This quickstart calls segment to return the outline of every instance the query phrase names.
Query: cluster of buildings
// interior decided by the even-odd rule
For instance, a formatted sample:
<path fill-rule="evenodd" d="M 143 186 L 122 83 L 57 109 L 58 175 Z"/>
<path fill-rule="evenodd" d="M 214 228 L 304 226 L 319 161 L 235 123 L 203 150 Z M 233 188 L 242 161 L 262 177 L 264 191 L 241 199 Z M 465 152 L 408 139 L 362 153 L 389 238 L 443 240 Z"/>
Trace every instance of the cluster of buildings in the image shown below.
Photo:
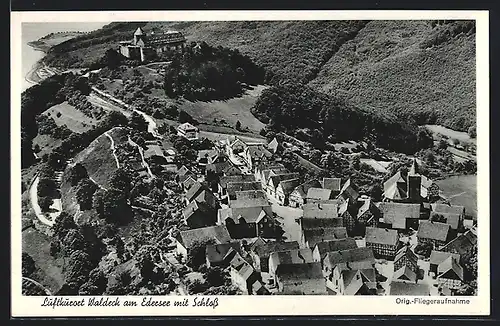
<path fill-rule="evenodd" d="M 180 50 L 185 47 L 186 39 L 182 33 L 178 31 L 169 31 L 162 33 L 157 33 L 151 32 L 147 35 L 140 27 L 134 32 L 132 40 L 119 42 L 119 52 L 125 57 L 136 60 L 145 61 L 152 57 L 155 53 L 159 54 L 166 51 L 173 50 Z"/>
<path fill-rule="evenodd" d="M 349 179 L 344 181 L 339 178 L 324 178 L 320 180 L 303 180 L 303 177 L 286 169 L 279 157 L 279 145 L 275 138 L 270 144 L 248 144 L 237 137 L 198 153 L 197 166 L 202 175 L 191 172 L 184 166 L 178 171 L 177 180 L 185 192 L 186 207 L 183 212 L 185 223 L 192 229 L 180 232 L 177 242 L 177 253 L 185 258 L 195 240 L 208 239 L 212 242 L 206 249 L 206 265 L 229 267 L 233 283 L 247 294 L 271 294 L 392 295 L 431 295 L 434 283 L 440 295 L 452 294 L 464 284 L 466 271 L 463 261 L 471 256 L 478 240 L 474 228 L 465 227 L 465 207 L 448 205 L 439 196 L 439 189 L 433 181 L 420 174 L 416 159 L 407 174 L 399 172 L 384 183 L 384 201 L 376 203 L 369 197 L 360 193 L 358 187 Z M 300 217 L 290 223 L 297 223 L 299 232 L 292 240 L 283 236 L 283 223 L 273 211 L 273 206 L 287 206 L 302 213 Z M 414 250 L 418 247 L 430 247 L 430 257 L 424 257 Z"/>

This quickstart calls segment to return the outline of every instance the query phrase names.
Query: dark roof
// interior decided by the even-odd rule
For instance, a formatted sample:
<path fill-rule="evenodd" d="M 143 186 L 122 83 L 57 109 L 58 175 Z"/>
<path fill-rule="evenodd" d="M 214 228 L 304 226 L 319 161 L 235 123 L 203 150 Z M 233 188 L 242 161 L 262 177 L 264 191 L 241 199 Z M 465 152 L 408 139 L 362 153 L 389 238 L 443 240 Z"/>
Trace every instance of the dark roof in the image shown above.
<path fill-rule="evenodd" d="M 219 181 L 220 186 L 225 189 L 227 188 L 228 184 L 228 183 L 235 182 L 251 182 L 255 181 L 255 176 L 253 175 L 233 175 L 231 176 L 222 176 Z"/>
<path fill-rule="evenodd" d="M 356 248 L 352 249 L 337 251 L 328 252 L 325 258 L 325 262 L 327 262 L 332 266 L 339 264 L 349 263 L 356 262 L 367 262 L 371 264 L 375 262 L 374 254 L 372 249 L 367 247 Z"/>
<path fill-rule="evenodd" d="M 215 197 L 213 193 L 207 190 L 202 190 L 196 197 L 194 201 L 201 203 L 207 204 L 210 208 L 216 209 L 218 206 L 218 201 L 216 197 Z"/>
<path fill-rule="evenodd" d="M 190 202 L 204 190 L 209 190 L 204 185 L 197 181 L 196 182 L 192 184 L 190 188 L 188 190 L 185 196 L 186 196 L 187 200 Z"/>
<path fill-rule="evenodd" d="M 447 241 L 448 237 L 451 226 L 449 224 L 429 221 L 421 221 L 418 228 L 417 237 L 421 238 L 430 239 L 441 241 Z"/>
<path fill-rule="evenodd" d="M 315 249 L 318 248 L 318 251 L 322 259 L 328 252 L 329 252 L 345 250 L 352 249 L 354 249 L 358 247 L 356 242 L 355 239 L 351 238 L 347 238 L 343 239 L 339 239 L 327 241 L 318 242 L 315 246 Z"/>
<path fill-rule="evenodd" d="M 270 241 L 272 242 L 264 243 L 266 244 L 256 246 L 251 249 L 256 255 L 262 258 L 264 258 L 269 257 L 271 253 L 281 251 L 291 250 L 295 249 L 299 249 L 299 245 L 297 241 L 287 242 L 278 242 Z"/>
<path fill-rule="evenodd" d="M 207 245 L 206 250 L 206 256 L 207 260 L 211 263 L 218 263 L 223 261 L 226 259 L 226 255 L 230 252 L 231 248 L 237 252 L 241 252 L 241 247 L 240 242 L 231 242 L 229 243 L 215 244 L 211 244 Z"/>
<path fill-rule="evenodd" d="M 366 230 L 366 236 L 365 234 L 366 243 L 370 243 L 390 245 L 397 245 L 399 240 L 398 233 L 396 230 L 380 228 L 371 227 L 367 227 Z"/>
<path fill-rule="evenodd" d="M 300 182 L 301 181 L 297 178 L 294 179 L 284 180 L 279 183 L 279 187 L 281 187 L 282 188 L 285 195 L 287 195 L 291 193 Z"/>
<path fill-rule="evenodd" d="M 257 169 L 258 173 L 261 173 L 263 170 L 277 168 L 284 168 L 284 165 L 280 163 L 270 162 L 262 162 L 261 164 L 260 162 L 256 168 L 256 171 Z"/>
<path fill-rule="evenodd" d="M 364 286 L 371 285 L 368 287 L 376 286 L 376 273 L 375 269 L 371 268 L 365 268 L 361 269 L 349 269 L 341 271 L 344 284 L 344 288 L 345 290 L 344 295 L 349 295 L 364 294 L 359 290 L 363 290 Z"/>
<path fill-rule="evenodd" d="M 308 203 L 303 205 L 303 219 L 310 219 L 314 218 L 321 219 L 333 219 L 338 217 L 338 203 L 330 203 L 326 204 L 322 203 Z"/>
<path fill-rule="evenodd" d="M 430 219 L 432 219 L 438 216 L 441 216 L 445 218 L 445 223 L 450 225 L 452 229 L 457 230 L 459 226 L 460 219 L 460 215 L 459 214 L 449 213 L 438 212 L 432 211 L 430 214 Z"/>
<path fill-rule="evenodd" d="M 224 225 L 220 225 L 216 226 L 213 226 L 202 228 L 193 229 L 180 232 L 178 238 L 179 242 L 188 250 L 195 242 L 200 241 L 213 240 L 217 243 L 226 243 L 231 241 L 231 238 L 227 229 Z"/>
<path fill-rule="evenodd" d="M 450 213 L 454 214 L 463 215 L 465 210 L 464 206 L 459 206 L 443 204 L 439 204 L 435 203 L 436 204 L 431 204 L 431 207 L 432 211 L 436 212 L 445 213 Z"/>
<path fill-rule="evenodd" d="M 438 265 L 442 263 L 444 261 L 451 256 L 453 256 L 459 259 L 460 257 L 460 255 L 455 253 L 446 252 L 444 251 L 432 250 L 429 261 L 431 265 Z"/>
<path fill-rule="evenodd" d="M 186 175 L 184 174 L 190 173 L 189 169 L 185 166 L 183 165 L 177 172 L 177 176 Z"/>
<path fill-rule="evenodd" d="M 454 251 L 458 252 L 461 256 L 467 253 L 469 250 L 477 245 L 477 236 L 470 230 L 460 235 L 445 245 L 441 250 L 444 251 Z"/>
<path fill-rule="evenodd" d="M 406 218 L 419 219 L 420 215 L 420 204 L 393 203 L 383 202 L 379 204 L 379 209 L 382 214 L 384 219 L 384 223 L 391 224 L 393 228 L 398 229 L 406 229 Z"/>
<path fill-rule="evenodd" d="M 314 179 L 305 182 L 299 185 L 294 189 L 301 197 L 306 198 L 308 190 L 311 188 L 320 188 L 321 186 L 320 182 L 318 180 Z"/>
<path fill-rule="evenodd" d="M 302 218 L 301 223 L 302 229 L 305 230 L 323 228 L 328 228 L 343 227 L 343 219 L 341 218 L 324 218 L 326 219 L 320 218 Z"/>
<path fill-rule="evenodd" d="M 257 157 L 264 157 L 269 158 L 273 155 L 272 154 L 269 150 L 268 151 L 264 145 L 249 145 L 248 148 L 249 155 L 254 158 Z"/>
<path fill-rule="evenodd" d="M 219 152 L 215 149 L 210 149 L 206 150 L 199 150 L 197 153 L 197 159 L 199 160 L 204 158 L 208 158 L 211 159 L 218 156 L 219 154 Z"/>
<path fill-rule="evenodd" d="M 186 177 L 185 180 L 182 181 L 183 186 L 187 189 L 191 188 L 191 187 L 196 181 L 196 180 L 193 176 L 189 175 L 183 175 Z"/>
<path fill-rule="evenodd" d="M 252 275 L 255 275 L 255 271 L 251 264 L 250 264 L 245 260 L 243 259 L 239 253 L 237 253 L 232 259 L 230 262 L 230 265 L 233 269 L 237 271 L 238 273 L 244 280 L 248 280 Z"/>
<path fill-rule="evenodd" d="M 394 281 L 390 283 L 390 291 L 389 295 L 406 296 L 430 296 L 430 288 L 428 284 L 419 283 L 421 284 L 403 282 L 399 281 Z"/>
<path fill-rule="evenodd" d="M 310 245 L 308 246 L 312 248 L 319 242 L 347 238 L 347 231 L 345 227 L 331 227 L 329 228 L 323 228 L 305 229 L 303 230 L 305 241 Z"/>
<path fill-rule="evenodd" d="M 268 181 L 268 184 L 270 184 L 272 180 L 272 183 L 272 184 L 277 187 L 279 183 L 285 180 L 295 179 L 299 178 L 299 174 L 297 173 L 283 173 L 285 174 L 280 174 L 271 176 Z"/>
<path fill-rule="evenodd" d="M 309 263 L 313 262 L 312 250 L 309 248 L 303 248 L 301 249 L 291 249 L 283 251 L 279 251 L 271 253 L 269 259 L 270 263 L 273 262 L 275 267 L 281 264 L 292 264 Z"/>
<path fill-rule="evenodd" d="M 438 278 L 455 279 L 459 279 L 463 281 L 464 277 L 463 273 L 463 269 L 460 265 L 459 263 L 459 259 L 455 256 L 451 256 L 447 258 L 446 258 L 442 263 L 438 265 L 438 271 L 437 269 Z"/>
<path fill-rule="evenodd" d="M 265 216 L 272 217 L 272 210 L 270 206 L 257 206 L 255 207 L 230 208 L 220 209 L 219 212 L 219 222 L 224 223 L 228 218 L 232 219 L 235 224 L 240 224 L 240 218 L 244 219 L 246 223 L 256 223 Z"/>
<path fill-rule="evenodd" d="M 341 178 L 323 178 L 322 183 L 322 188 L 329 189 L 336 192 L 340 192 L 341 188 Z"/>
<path fill-rule="evenodd" d="M 359 197 L 358 187 L 350 180 L 352 179 L 348 179 L 341 189 L 339 196 L 340 196 L 346 199 L 355 200 Z"/>
<path fill-rule="evenodd" d="M 255 198 L 262 198 L 266 199 L 267 197 L 264 191 L 262 190 L 245 190 L 243 191 L 236 191 L 235 194 L 236 200 L 250 199 Z"/>
<path fill-rule="evenodd" d="M 311 187 L 310 189 L 309 187 L 306 197 L 307 199 L 311 199 L 326 200 L 331 199 L 332 192 L 333 191 L 329 189 L 317 188 Z"/>
<path fill-rule="evenodd" d="M 276 271 L 276 275 L 281 279 L 306 279 L 308 280 L 315 279 L 323 281 L 324 279 L 321 268 L 321 264 L 317 262 L 313 263 L 309 263 L 287 264 L 280 264 Z"/>
<path fill-rule="evenodd" d="M 264 181 L 267 184 L 269 181 L 270 176 L 279 174 L 283 174 L 290 173 L 285 167 L 278 167 L 276 168 L 271 168 L 265 169 L 261 171 L 261 177 Z"/>
<path fill-rule="evenodd" d="M 210 210 L 209 206 L 205 204 L 197 202 L 198 201 L 192 201 L 183 209 L 182 213 L 185 220 L 187 220 L 198 211 L 205 213 L 208 213 Z"/>
<path fill-rule="evenodd" d="M 231 182 L 227 183 L 227 192 L 231 199 L 232 198 L 236 197 L 236 192 L 239 191 L 258 190 L 262 190 L 262 186 L 260 182 L 254 181 L 250 181 L 252 182 Z"/>
<path fill-rule="evenodd" d="M 406 245 L 399 249 L 397 253 L 396 254 L 394 261 L 396 262 L 397 261 L 405 256 L 410 260 L 416 263 L 417 263 L 418 259 L 418 258 L 415 254 L 411 249 L 410 246 Z"/>
<path fill-rule="evenodd" d="M 241 170 L 240 170 L 231 164 L 231 162 L 227 161 L 222 161 L 224 162 L 219 162 L 208 164 L 206 165 L 205 170 L 208 171 L 212 172 L 216 174 L 223 174 L 227 173 L 227 171 L 231 170 L 236 172 L 238 172 L 234 174 L 242 174 Z"/>

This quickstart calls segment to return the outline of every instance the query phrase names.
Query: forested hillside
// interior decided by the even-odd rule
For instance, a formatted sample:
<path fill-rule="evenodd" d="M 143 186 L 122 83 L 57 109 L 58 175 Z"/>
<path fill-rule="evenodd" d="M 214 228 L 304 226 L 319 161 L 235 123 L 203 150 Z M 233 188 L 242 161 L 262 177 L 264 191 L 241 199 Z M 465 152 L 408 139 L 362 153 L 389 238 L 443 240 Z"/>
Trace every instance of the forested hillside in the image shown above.
<path fill-rule="evenodd" d="M 221 46 L 237 49 L 266 70 L 266 83 L 273 84 L 286 79 L 309 84 L 312 88 L 343 99 L 357 107 L 377 111 L 394 113 L 404 120 L 419 123 L 438 123 L 457 130 L 466 131 L 475 118 L 475 27 L 473 22 L 467 21 L 241 21 L 237 22 L 187 22 L 113 23 L 98 31 L 77 37 L 54 47 L 45 60 L 50 65 L 62 65 L 66 67 L 89 66 L 110 47 L 116 48 L 118 41 L 131 39 L 134 30 L 141 25 L 146 33 L 172 29 L 182 31 L 189 41 L 205 41 L 212 46 Z"/>

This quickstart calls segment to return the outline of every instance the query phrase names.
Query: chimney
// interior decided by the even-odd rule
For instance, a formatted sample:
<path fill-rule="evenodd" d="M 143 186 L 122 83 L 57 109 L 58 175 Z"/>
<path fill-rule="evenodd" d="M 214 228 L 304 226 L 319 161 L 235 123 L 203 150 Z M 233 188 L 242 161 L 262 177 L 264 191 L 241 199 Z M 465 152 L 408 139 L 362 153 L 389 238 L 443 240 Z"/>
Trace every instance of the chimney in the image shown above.
<path fill-rule="evenodd" d="M 413 202 L 417 202 L 420 200 L 421 194 L 420 192 L 421 188 L 421 176 L 417 175 L 408 175 L 407 189 L 408 199 L 409 199 Z"/>

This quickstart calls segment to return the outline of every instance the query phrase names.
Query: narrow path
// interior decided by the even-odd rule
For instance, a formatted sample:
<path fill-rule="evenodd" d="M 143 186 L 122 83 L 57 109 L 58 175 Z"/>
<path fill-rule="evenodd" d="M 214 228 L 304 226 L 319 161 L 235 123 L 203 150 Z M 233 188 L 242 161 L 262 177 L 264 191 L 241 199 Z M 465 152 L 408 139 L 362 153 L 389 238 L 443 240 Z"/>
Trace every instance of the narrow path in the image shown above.
<path fill-rule="evenodd" d="M 110 139 L 111 143 L 111 145 L 112 153 L 114 157 L 116 162 L 117 168 L 120 168 L 120 164 L 118 159 L 116 155 L 116 152 L 114 140 L 110 134 L 109 136 L 109 131 L 106 131 L 104 134 Z"/>
<path fill-rule="evenodd" d="M 94 180 L 93 178 L 89 176 L 88 178 L 101 189 L 106 191 L 108 190 Z"/>
<path fill-rule="evenodd" d="M 143 168 L 144 166 L 147 170 L 147 171 L 151 178 L 154 178 L 154 176 L 151 171 L 149 166 L 145 160 L 143 152 L 143 150 L 138 144 L 131 140 L 130 136 L 128 136 L 128 142 L 132 145 L 138 148 L 141 157 Z"/>

